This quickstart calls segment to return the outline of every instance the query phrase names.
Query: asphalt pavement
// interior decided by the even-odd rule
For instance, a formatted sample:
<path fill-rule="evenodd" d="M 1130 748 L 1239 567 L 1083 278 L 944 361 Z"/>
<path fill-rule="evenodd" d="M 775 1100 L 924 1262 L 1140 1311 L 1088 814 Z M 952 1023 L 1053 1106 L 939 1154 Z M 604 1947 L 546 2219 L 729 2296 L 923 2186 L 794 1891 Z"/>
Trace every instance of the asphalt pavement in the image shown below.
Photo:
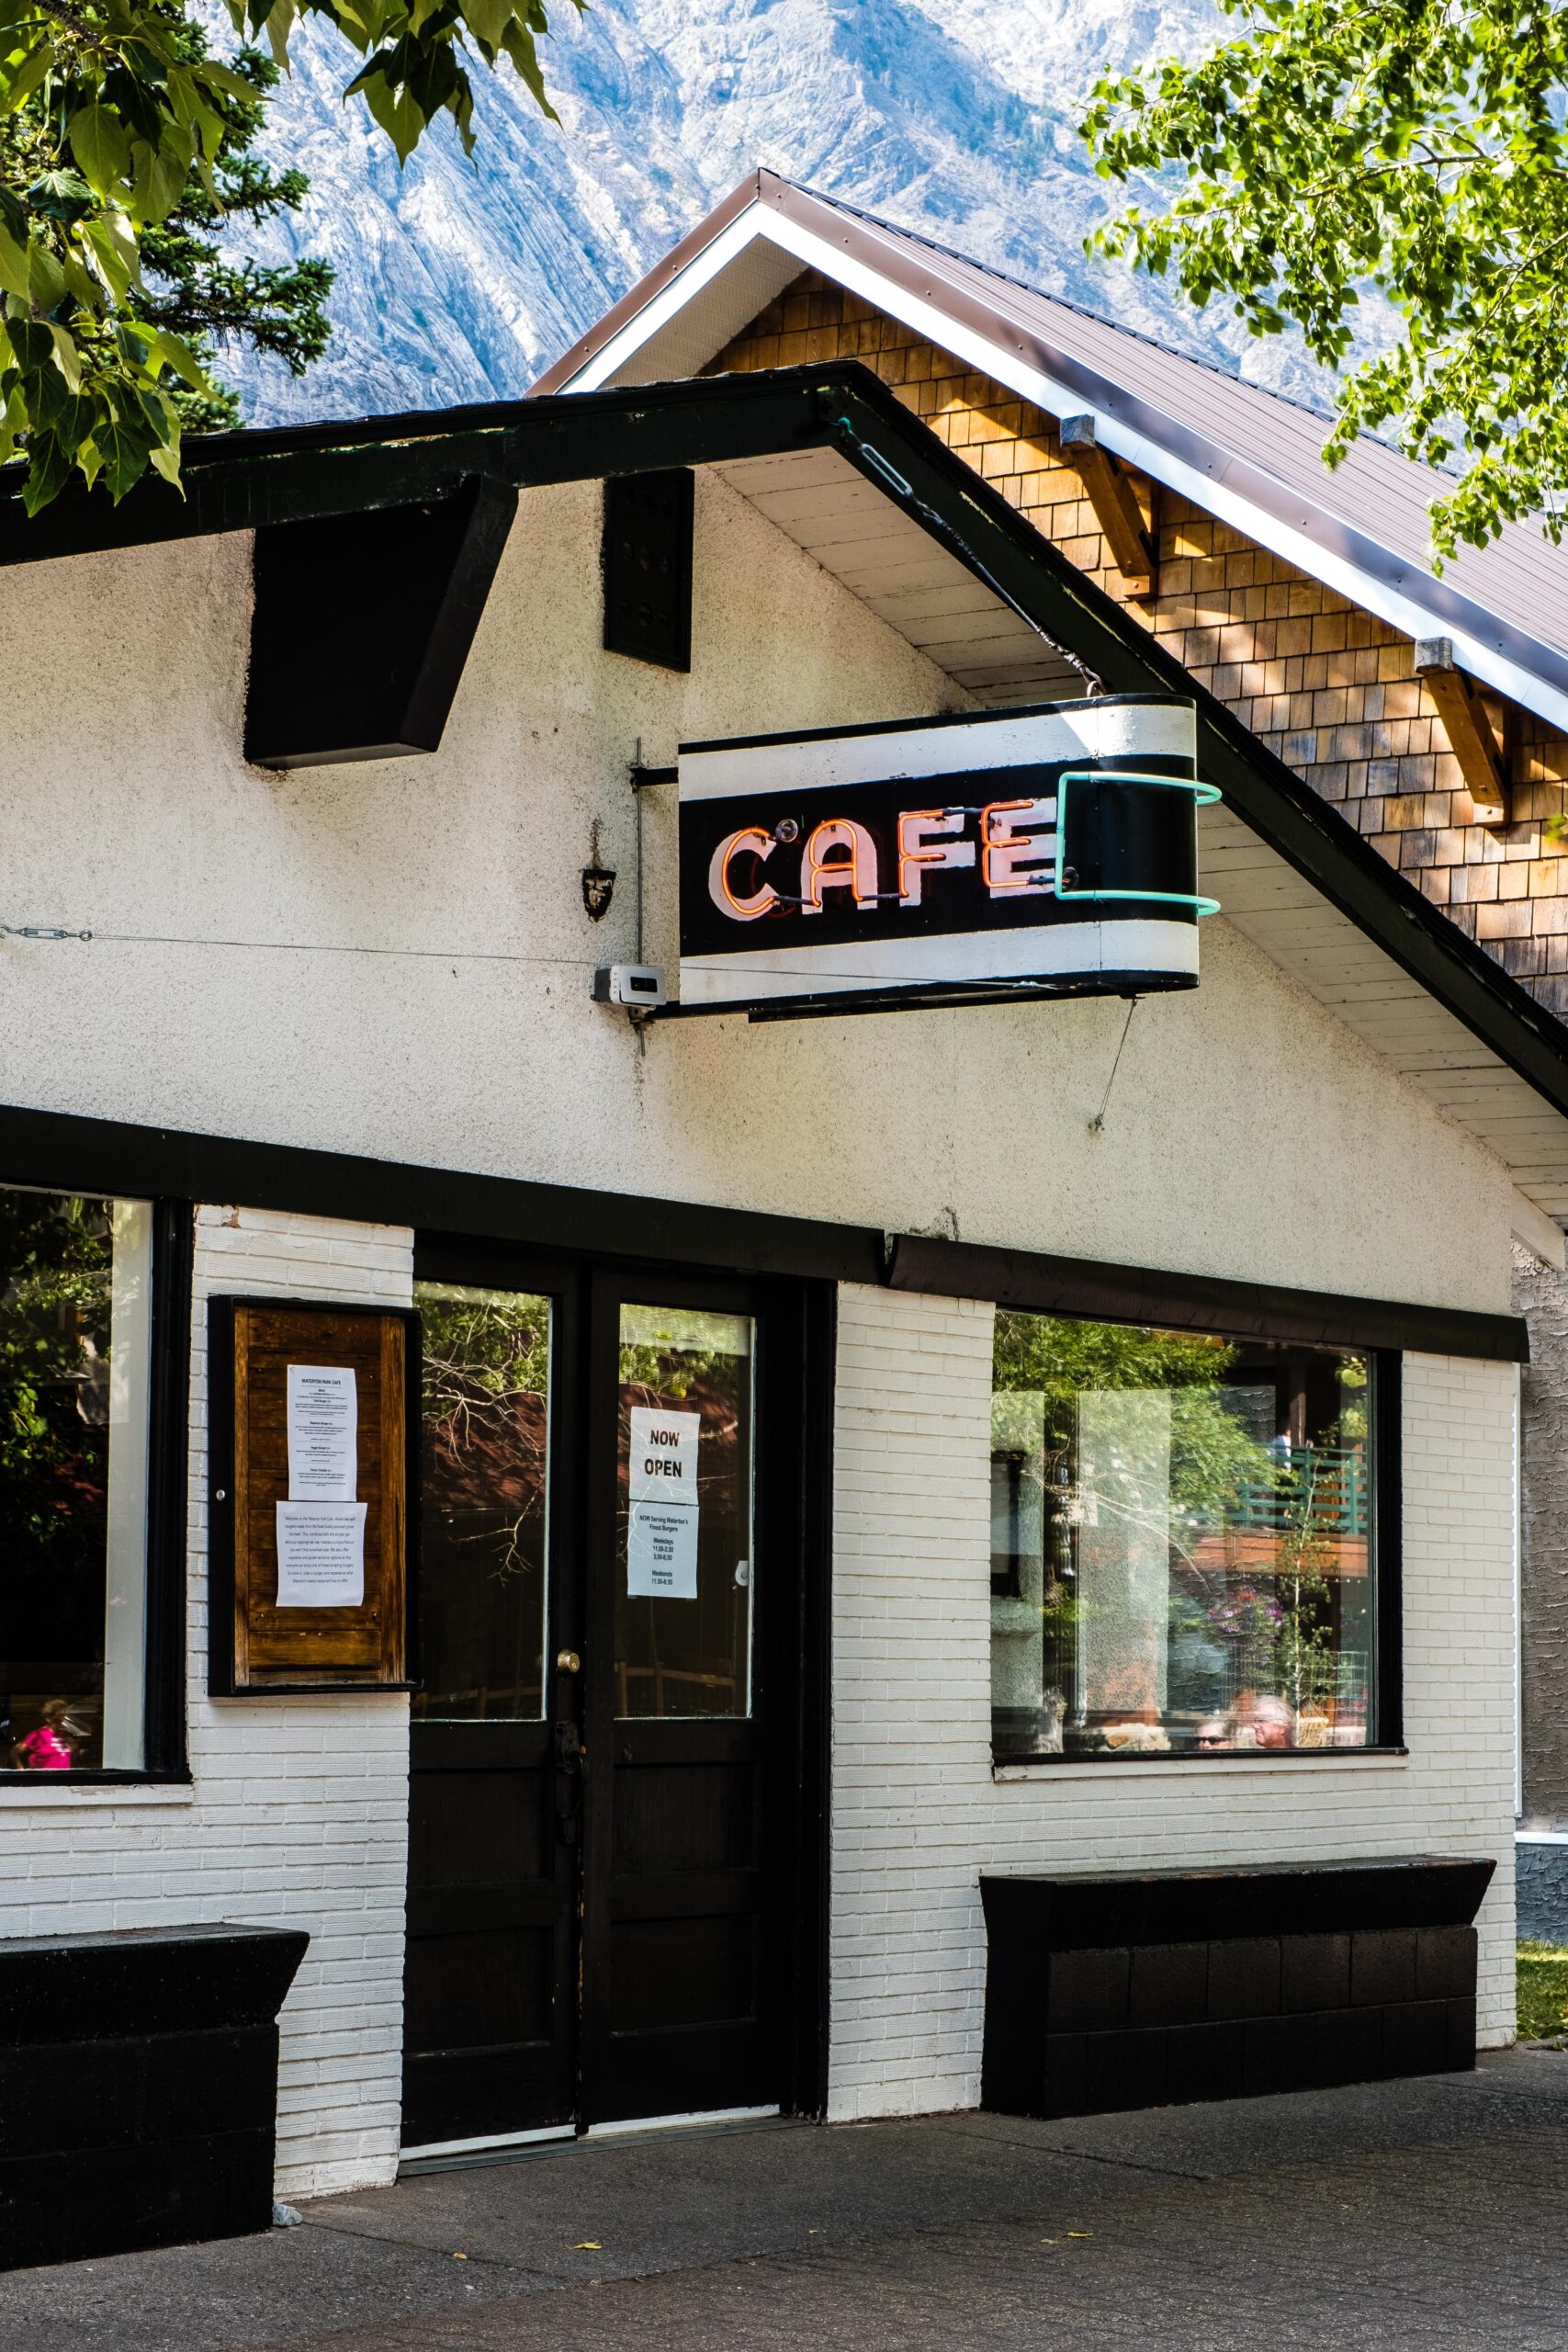
<path fill-rule="evenodd" d="M 1568 2350 L 1568 2052 L 1523 2050 L 1489 2058 L 1472 2074 L 1054 2124 L 966 2113 L 833 2128 L 795 2123 L 591 2142 L 305 2205 L 303 2225 L 247 2239 L 0 2275 L 2 2352 L 768 2352 L 789 2346 L 832 2352 L 1089 2352 L 1153 2345 L 1178 2352 L 1261 2352 L 1282 2346 Z"/>

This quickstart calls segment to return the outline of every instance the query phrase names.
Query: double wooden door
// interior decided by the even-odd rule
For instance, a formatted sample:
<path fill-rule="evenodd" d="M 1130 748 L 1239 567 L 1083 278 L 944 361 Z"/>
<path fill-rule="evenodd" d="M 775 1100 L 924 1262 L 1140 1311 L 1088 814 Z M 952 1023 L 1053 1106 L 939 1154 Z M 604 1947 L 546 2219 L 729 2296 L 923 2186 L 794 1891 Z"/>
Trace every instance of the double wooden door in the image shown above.
<path fill-rule="evenodd" d="M 798 2069 L 804 1840 L 802 1772 L 800 1388 L 792 1304 L 766 1287 L 680 1282 L 569 1264 L 499 1262 L 430 1248 L 418 1262 L 423 1361 L 419 1646 L 412 1740 L 403 2146 L 459 2145 L 575 2124 L 791 2104 Z"/>

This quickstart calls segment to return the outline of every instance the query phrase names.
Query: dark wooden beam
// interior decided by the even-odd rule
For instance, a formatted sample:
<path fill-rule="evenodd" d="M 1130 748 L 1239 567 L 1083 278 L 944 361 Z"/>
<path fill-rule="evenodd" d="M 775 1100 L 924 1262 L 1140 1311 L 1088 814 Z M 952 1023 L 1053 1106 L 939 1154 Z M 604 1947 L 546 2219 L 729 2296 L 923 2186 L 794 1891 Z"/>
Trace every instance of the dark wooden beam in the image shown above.
<path fill-rule="evenodd" d="M 101 487 L 90 492 L 76 479 L 39 515 L 28 518 L 19 498 L 25 462 L 0 468 L 0 566 L 446 500 L 478 475 L 522 488 L 725 462 L 822 444 L 831 437 L 829 419 L 846 398 L 874 384 L 858 362 L 839 362 L 826 368 L 749 373 L 383 418 L 190 437 L 184 445 L 183 496 L 159 478 L 147 476 L 116 506 Z"/>
<path fill-rule="evenodd" d="M 1142 598 L 1155 594 L 1158 557 L 1128 475 L 1116 458 L 1099 444 L 1097 420 L 1091 413 L 1062 419 L 1059 436 L 1065 458 L 1079 476 L 1128 595 Z"/>
<path fill-rule="evenodd" d="M 516 488 L 481 476 L 445 499 L 319 519 L 265 525 L 254 534 L 254 594 L 244 753 L 255 764 L 278 769 L 436 751 L 516 508 Z"/>
<path fill-rule="evenodd" d="M 1510 768 L 1484 706 L 1470 677 L 1456 665 L 1452 639 L 1442 638 L 1416 643 L 1415 666 L 1434 703 L 1475 809 L 1474 822 L 1485 825 L 1507 823 L 1509 817 Z"/>
<path fill-rule="evenodd" d="M 689 468 L 612 477 L 605 481 L 602 549 L 604 593 L 604 645 L 605 650 L 682 673 L 690 670 L 694 497 L 694 476 Z"/>

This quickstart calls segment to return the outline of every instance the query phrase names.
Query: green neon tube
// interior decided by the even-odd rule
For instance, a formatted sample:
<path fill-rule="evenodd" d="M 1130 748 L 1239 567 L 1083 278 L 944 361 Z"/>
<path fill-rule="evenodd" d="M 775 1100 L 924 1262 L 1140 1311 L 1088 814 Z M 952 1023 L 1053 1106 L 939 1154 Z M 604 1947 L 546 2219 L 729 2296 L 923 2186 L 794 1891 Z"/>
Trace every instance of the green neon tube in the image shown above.
<path fill-rule="evenodd" d="M 1196 779 L 1104 769 L 1065 772 L 1057 781 L 1056 845 L 1054 881 L 1055 894 L 1059 901 L 1084 902 L 1132 901 L 1136 903 L 1178 905 L 1193 910 L 1200 920 L 1221 911 L 1219 900 L 1195 894 L 1114 888 L 1101 889 L 1067 888 L 1065 881 L 1066 795 L 1069 783 L 1129 783 L 1191 793 L 1195 806 L 1213 805 L 1223 798 L 1218 788 Z"/>

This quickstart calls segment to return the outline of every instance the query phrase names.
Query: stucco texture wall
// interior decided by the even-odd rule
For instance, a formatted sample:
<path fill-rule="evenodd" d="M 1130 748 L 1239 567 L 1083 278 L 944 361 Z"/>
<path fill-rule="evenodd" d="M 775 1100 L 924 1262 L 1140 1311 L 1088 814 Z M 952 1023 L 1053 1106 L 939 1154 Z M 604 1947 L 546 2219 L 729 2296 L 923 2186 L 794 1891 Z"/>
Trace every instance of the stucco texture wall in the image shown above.
<path fill-rule="evenodd" d="M 840 2119 L 970 2105 L 977 2098 L 986 1958 L 977 1879 L 983 1871 L 1198 1866 L 1434 1852 L 1489 1855 L 1499 1863 L 1481 1915 L 1480 2037 L 1493 2046 L 1513 2036 L 1512 1367 L 1407 1356 L 1404 1382 L 1405 1758 L 1350 1755 L 1038 1767 L 993 1778 L 990 1760 L 989 1491 L 992 1308 L 976 1303 L 847 1286 L 840 1294 L 835 1480 L 830 2114 Z"/>
<path fill-rule="evenodd" d="M 1125 1017 L 1121 1003 L 1095 1001 L 750 1028 L 739 1018 L 659 1024 L 640 1042 L 622 1016 L 590 1002 L 592 967 L 638 952 L 636 808 L 626 763 L 668 763 L 682 739 L 914 715 L 961 705 L 953 685 L 716 478 L 699 478 L 693 673 L 684 678 L 602 651 L 596 484 L 526 493 L 439 754 L 278 775 L 245 767 L 239 745 L 248 619 L 248 545 L 239 537 L 32 568 L 0 577 L 0 621 L 51 645 L 79 688 L 62 707 L 54 663 L 12 680 L 5 703 L 6 919 L 92 928 L 92 943 L 0 942 L 0 1042 L 12 1101 L 552 1181 L 919 1228 L 1122 1261 L 1486 1309 L 1506 1306 L 1507 1183 L 1500 1165 L 1218 920 L 1204 927 L 1201 988 L 1139 1006 L 1100 1136 L 1090 1136 Z M 674 961 L 674 794 L 645 794 L 644 954 Z M 578 875 L 596 849 L 619 876 L 612 913 L 596 928 L 584 914 Z"/>

